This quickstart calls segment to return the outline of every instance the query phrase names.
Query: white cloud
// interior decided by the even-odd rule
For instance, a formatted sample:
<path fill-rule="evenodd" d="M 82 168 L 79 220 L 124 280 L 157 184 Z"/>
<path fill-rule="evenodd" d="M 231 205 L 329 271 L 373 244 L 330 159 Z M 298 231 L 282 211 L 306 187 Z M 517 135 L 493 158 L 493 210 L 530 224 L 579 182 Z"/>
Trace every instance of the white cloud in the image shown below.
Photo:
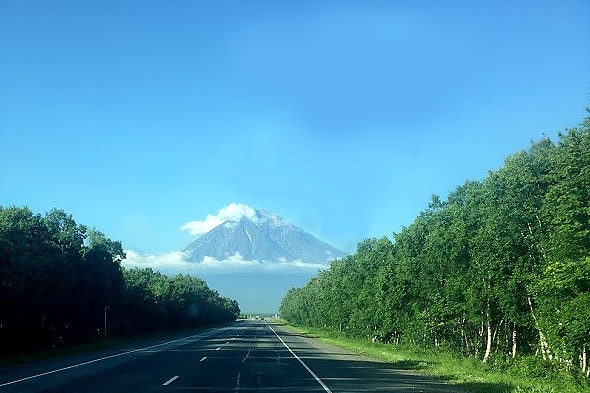
<path fill-rule="evenodd" d="M 251 207 L 244 204 L 236 203 L 231 203 L 225 207 L 220 209 L 217 215 L 208 214 L 204 220 L 199 220 L 191 221 L 183 225 L 180 229 L 187 232 L 192 236 L 197 236 L 208 232 L 214 228 L 227 221 L 232 222 L 238 222 L 243 217 L 254 219 L 256 218 L 256 211 Z"/>
<path fill-rule="evenodd" d="M 126 255 L 126 259 L 123 260 L 122 264 L 127 267 L 132 267 L 151 268 L 155 270 L 178 269 L 182 269 L 186 267 L 186 262 L 184 253 L 180 251 L 176 251 L 167 253 L 155 254 L 142 254 L 132 250 L 125 250 Z"/>
<path fill-rule="evenodd" d="M 188 262 L 184 253 L 179 251 L 157 254 L 142 254 L 132 250 L 125 250 L 127 256 L 122 265 L 128 268 L 136 267 L 145 268 L 151 268 L 166 274 L 192 274 L 196 275 L 209 273 L 220 274 L 249 273 L 254 273 L 258 272 L 271 273 L 314 272 L 318 270 L 326 269 L 328 265 L 313 263 L 308 263 L 301 261 L 290 261 L 283 259 L 277 262 L 246 260 L 238 253 L 224 260 L 218 260 L 212 257 L 206 257 L 199 263 Z"/>
<path fill-rule="evenodd" d="M 201 268 L 224 269 L 229 267 L 233 268 L 238 267 L 261 266 L 258 261 L 254 261 L 244 260 L 240 254 L 237 251 L 234 255 L 224 260 L 218 260 L 212 257 L 205 256 L 201 262 L 197 264 L 193 263 L 191 265 L 200 265 Z"/>

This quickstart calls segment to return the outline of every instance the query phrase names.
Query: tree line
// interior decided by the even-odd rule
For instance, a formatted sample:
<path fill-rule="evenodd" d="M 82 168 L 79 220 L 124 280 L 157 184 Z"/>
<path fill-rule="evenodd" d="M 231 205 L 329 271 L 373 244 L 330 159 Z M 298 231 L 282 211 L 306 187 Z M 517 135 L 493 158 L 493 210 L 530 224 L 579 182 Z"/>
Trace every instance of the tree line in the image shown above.
<path fill-rule="evenodd" d="M 188 328 L 236 320 L 240 312 L 237 301 L 222 297 L 201 279 L 187 275 L 166 276 L 150 269 L 125 269 L 120 265 L 125 256 L 121 242 L 111 240 L 98 230 L 77 224 L 70 215 L 61 210 L 54 209 L 45 215 L 35 214 L 27 207 L 0 207 L 0 354 L 21 353 L 26 351 L 55 348 L 114 335 L 123 335 Z"/>
<path fill-rule="evenodd" d="M 301 288 L 289 290 L 281 303 L 281 316 L 292 323 L 336 330 L 351 335 L 389 343 L 444 347 L 487 362 L 492 358 L 509 361 L 519 355 L 541 358 L 554 364 L 589 375 L 588 358 L 590 347 L 590 116 L 576 127 L 559 134 L 557 143 L 545 137 L 531 144 L 529 148 L 509 156 L 498 170 L 492 171 L 481 181 L 468 181 L 453 190 L 444 201 L 435 195 L 411 225 L 393 234 L 393 238 L 367 239 L 359 243 L 355 254 L 336 261 Z"/>

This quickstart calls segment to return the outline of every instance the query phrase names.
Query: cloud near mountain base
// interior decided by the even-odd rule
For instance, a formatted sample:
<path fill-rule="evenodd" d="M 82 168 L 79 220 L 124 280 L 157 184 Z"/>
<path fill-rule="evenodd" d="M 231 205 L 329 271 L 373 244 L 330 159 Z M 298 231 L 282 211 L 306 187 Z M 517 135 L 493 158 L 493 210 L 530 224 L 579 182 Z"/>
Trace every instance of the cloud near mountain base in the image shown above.
<path fill-rule="evenodd" d="M 142 268 L 151 268 L 166 274 L 224 274 L 247 273 L 281 273 L 312 272 L 325 269 L 329 267 L 328 265 L 313 263 L 309 263 L 302 261 L 289 261 L 284 258 L 278 261 L 267 261 L 245 260 L 238 253 L 223 260 L 219 260 L 212 257 L 204 257 L 203 260 L 197 263 L 187 261 L 185 252 L 179 251 L 157 254 L 144 254 L 131 250 L 125 250 L 127 257 L 121 264 L 127 268 L 137 267 Z"/>

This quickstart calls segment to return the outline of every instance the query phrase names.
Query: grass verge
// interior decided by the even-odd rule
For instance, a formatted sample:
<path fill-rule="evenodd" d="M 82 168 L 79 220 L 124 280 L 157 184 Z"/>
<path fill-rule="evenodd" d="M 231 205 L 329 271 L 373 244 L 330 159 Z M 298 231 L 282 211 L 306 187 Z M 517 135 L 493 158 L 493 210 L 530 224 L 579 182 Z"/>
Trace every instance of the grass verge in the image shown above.
<path fill-rule="evenodd" d="M 347 337 L 337 332 L 294 326 L 285 324 L 284 327 L 294 332 L 312 337 L 327 343 L 347 349 L 363 355 L 394 364 L 401 369 L 408 370 L 414 370 L 418 373 L 443 379 L 465 391 L 475 393 L 590 393 L 590 384 L 582 379 L 577 379 L 564 373 L 551 373 L 539 376 L 531 376 L 532 372 L 526 369 L 530 362 L 524 361 L 516 361 L 512 367 L 502 367 L 502 371 L 494 370 L 497 365 L 484 363 L 475 359 L 462 357 L 437 348 L 426 349 L 395 346 L 389 344 L 375 343 L 368 340 Z"/>

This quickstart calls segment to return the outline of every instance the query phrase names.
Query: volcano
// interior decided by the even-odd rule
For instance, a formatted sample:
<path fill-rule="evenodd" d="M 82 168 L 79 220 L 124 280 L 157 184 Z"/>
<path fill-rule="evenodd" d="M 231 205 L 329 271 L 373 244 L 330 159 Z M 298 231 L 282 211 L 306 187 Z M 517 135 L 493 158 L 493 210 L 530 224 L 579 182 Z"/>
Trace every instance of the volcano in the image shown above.
<path fill-rule="evenodd" d="M 238 220 L 226 221 L 201 236 L 189 244 L 183 249 L 188 261 L 197 263 L 201 262 L 207 257 L 222 261 L 236 256 L 244 260 L 250 260 L 264 262 L 280 262 L 299 261 L 310 263 L 328 264 L 332 260 L 345 257 L 346 253 L 318 239 L 275 214 L 259 208 L 255 214 L 249 217 L 243 216 Z"/>

